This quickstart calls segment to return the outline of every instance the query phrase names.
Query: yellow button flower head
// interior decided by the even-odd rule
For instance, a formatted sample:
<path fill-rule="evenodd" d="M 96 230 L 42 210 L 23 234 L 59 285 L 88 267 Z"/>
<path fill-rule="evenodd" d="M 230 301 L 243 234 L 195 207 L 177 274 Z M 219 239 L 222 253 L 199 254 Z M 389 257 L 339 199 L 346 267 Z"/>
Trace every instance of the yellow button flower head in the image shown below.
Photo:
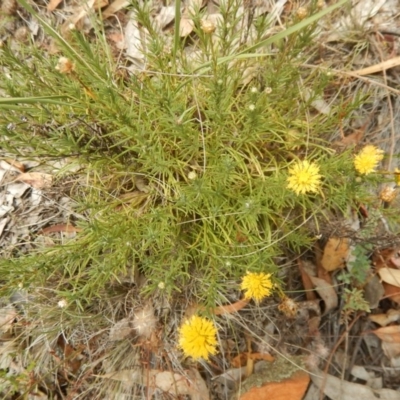
<path fill-rule="evenodd" d="M 383 151 L 375 146 L 371 145 L 367 145 L 355 156 L 354 161 L 354 165 L 356 170 L 361 174 L 367 175 L 375 171 L 378 164 L 383 158 Z"/>
<path fill-rule="evenodd" d="M 211 354 L 215 354 L 217 351 L 216 349 L 217 341 L 216 337 L 217 331 L 213 323 L 207 319 L 195 315 L 183 323 L 179 330 L 179 346 L 183 351 L 186 356 L 190 356 L 196 359 L 203 358 L 207 360 Z"/>
<path fill-rule="evenodd" d="M 385 186 L 380 192 L 379 194 L 379 198 L 383 201 L 389 203 L 393 201 L 396 197 L 398 193 L 398 191 L 394 188 L 389 186 Z"/>
<path fill-rule="evenodd" d="M 291 189 L 297 194 L 304 194 L 308 192 L 318 192 L 321 182 L 321 177 L 322 177 L 319 173 L 319 166 L 306 160 L 298 162 L 293 166 L 289 170 L 289 176 L 287 180 L 288 182 L 287 188 Z"/>
<path fill-rule="evenodd" d="M 243 277 L 241 285 L 241 289 L 245 291 L 244 295 L 245 299 L 254 299 L 258 303 L 264 298 L 270 295 L 274 286 L 270 278 L 272 274 L 260 273 L 255 273 L 247 272 L 247 274 Z"/>

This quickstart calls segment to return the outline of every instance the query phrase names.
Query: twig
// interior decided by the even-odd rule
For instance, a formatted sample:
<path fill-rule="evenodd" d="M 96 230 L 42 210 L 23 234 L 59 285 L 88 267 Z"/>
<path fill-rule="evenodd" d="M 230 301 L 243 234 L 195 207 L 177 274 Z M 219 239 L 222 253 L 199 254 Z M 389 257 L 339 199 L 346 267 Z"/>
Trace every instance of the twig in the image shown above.
<path fill-rule="evenodd" d="M 327 360 L 327 362 L 323 372 L 324 372 L 323 380 L 321 385 L 320 390 L 319 400 L 323 400 L 324 390 L 324 386 L 325 388 L 328 372 L 329 367 L 331 364 L 333 356 L 342 342 L 350 331 L 355 323 L 362 315 L 362 313 L 359 313 L 353 320 L 347 328 L 342 334 L 336 343 L 331 352 Z"/>

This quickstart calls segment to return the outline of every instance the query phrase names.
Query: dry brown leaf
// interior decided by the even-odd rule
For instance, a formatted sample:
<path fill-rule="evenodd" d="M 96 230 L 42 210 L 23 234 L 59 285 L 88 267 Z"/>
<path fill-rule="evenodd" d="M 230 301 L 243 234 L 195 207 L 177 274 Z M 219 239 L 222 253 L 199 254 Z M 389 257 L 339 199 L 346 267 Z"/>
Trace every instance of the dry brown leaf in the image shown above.
<path fill-rule="evenodd" d="M 377 329 L 371 332 L 373 333 L 381 339 L 382 341 L 390 343 L 400 343 L 400 325 L 395 325 L 391 326 L 388 326 Z"/>
<path fill-rule="evenodd" d="M 230 382 L 239 382 L 245 375 L 246 371 L 246 367 L 244 366 L 245 367 L 235 368 L 231 368 L 229 369 L 225 372 L 217 377 L 216 380 L 222 382 L 222 383 L 227 385 L 229 381 Z"/>
<path fill-rule="evenodd" d="M 369 315 L 369 319 L 374 322 L 382 326 L 386 326 L 390 323 L 398 321 L 400 318 L 400 310 L 391 309 L 385 314 L 381 314 Z"/>
<path fill-rule="evenodd" d="M 16 168 L 21 172 L 23 172 L 25 171 L 25 167 L 22 163 L 12 159 L 8 159 L 8 158 L 4 160 L 11 165 Z"/>
<path fill-rule="evenodd" d="M 269 382 L 259 387 L 255 386 L 245 393 L 240 396 L 240 400 L 289 400 L 301 400 L 306 392 L 310 379 L 309 375 L 303 371 L 296 371 L 290 378 L 277 382 Z"/>
<path fill-rule="evenodd" d="M 121 33 L 110 33 L 109 35 L 108 33 L 108 38 L 113 42 L 117 44 L 121 43 L 125 44 L 124 41 L 124 35 Z"/>
<path fill-rule="evenodd" d="M 145 28 L 139 28 L 139 23 L 135 20 L 133 15 L 131 15 L 129 20 L 125 27 L 124 34 L 126 51 L 126 55 L 131 58 L 137 61 L 141 66 L 145 58 L 144 54 L 142 50 L 142 46 L 141 29 L 143 30 Z"/>
<path fill-rule="evenodd" d="M 310 276 L 306 271 L 303 265 L 303 261 L 300 259 L 298 259 L 298 266 L 300 271 L 303 284 L 307 300 L 310 301 L 316 300 L 317 297 L 314 291 L 314 286 L 311 279 L 310 280 Z"/>
<path fill-rule="evenodd" d="M 102 14 L 103 18 L 105 19 L 109 17 L 117 12 L 121 9 L 128 6 L 130 3 L 130 1 L 128 0 L 116 0 L 106 8 Z"/>
<path fill-rule="evenodd" d="M 55 10 L 62 1 L 63 0 L 50 0 L 49 4 L 47 6 L 47 10 L 51 12 Z"/>
<path fill-rule="evenodd" d="M 206 384 L 197 369 L 187 370 L 185 376 L 168 371 L 153 370 L 141 371 L 137 369 L 133 370 L 124 370 L 99 376 L 97 377 L 107 378 L 134 385 L 135 384 L 142 384 L 145 382 L 148 387 L 156 388 L 174 396 L 187 395 L 191 396 L 192 400 L 209 400 L 209 394 Z"/>
<path fill-rule="evenodd" d="M 10 171 L 21 172 L 17 165 L 16 167 L 13 162 L 12 164 L 10 161 L 11 160 L 4 161 L 6 160 L 0 160 L 0 170 Z"/>
<path fill-rule="evenodd" d="M 373 257 L 373 263 L 382 281 L 383 286 L 386 298 L 389 298 L 399 304 L 400 304 L 400 291 L 399 276 L 400 258 L 396 255 L 400 252 L 398 248 L 389 248 L 374 252 Z"/>
<path fill-rule="evenodd" d="M 392 268 L 385 267 L 378 269 L 378 273 L 382 281 L 391 285 L 395 286 L 399 288 L 400 286 L 400 270 Z"/>
<path fill-rule="evenodd" d="M 23 182 L 37 189 L 43 189 L 51 187 L 53 179 L 53 176 L 49 174 L 37 172 L 26 172 L 28 173 L 23 173 L 19 175 L 15 180 Z"/>
<path fill-rule="evenodd" d="M 56 233 L 60 232 L 71 233 L 81 232 L 83 230 L 70 224 L 59 224 L 57 225 L 50 226 L 45 228 L 40 231 L 41 234 Z"/>
<path fill-rule="evenodd" d="M 179 29 L 180 35 L 181 37 L 185 37 L 189 35 L 193 30 L 194 28 L 194 21 L 186 17 L 182 17 L 180 21 L 180 25 Z"/>
<path fill-rule="evenodd" d="M 323 267 L 326 271 L 333 271 L 337 269 L 343 268 L 346 260 L 349 254 L 350 243 L 349 239 L 345 238 L 341 238 L 331 237 L 328 241 L 324 249 L 322 258 L 321 263 Z"/>
<path fill-rule="evenodd" d="M 109 3 L 109 1 L 107 0 L 95 0 L 93 7 L 96 9 L 100 9 L 108 5 Z"/>
<path fill-rule="evenodd" d="M 389 326 L 383 327 L 373 331 L 372 332 L 382 340 L 382 349 L 385 354 L 391 361 L 393 365 L 395 361 L 400 354 L 400 325 Z"/>
<path fill-rule="evenodd" d="M 173 5 L 162 7 L 157 15 L 154 19 L 154 24 L 158 27 L 159 31 L 161 31 L 171 24 L 175 17 L 175 6 L 173 3 Z"/>
<path fill-rule="evenodd" d="M 234 303 L 223 306 L 216 307 L 212 312 L 216 315 L 221 315 L 228 314 L 239 311 L 243 308 L 248 304 L 250 300 L 246 299 L 242 299 Z"/>
<path fill-rule="evenodd" d="M 359 129 L 357 130 L 356 130 L 352 133 L 346 136 L 342 136 L 344 137 L 339 141 L 334 142 L 333 145 L 336 147 L 342 148 L 346 148 L 350 146 L 354 146 L 358 144 L 362 139 L 364 135 L 365 131 L 365 129 Z"/>
<path fill-rule="evenodd" d="M 168 371 L 160 371 L 154 375 L 154 381 L 155 386 L 165 392 L 175 395 L 187 395 L 191 396 L 192 400 L 208 400 L 209 396 L 207 386 L 196 368 L 192 370 L 188 371 L 189 379 L 179 374 L 175 373 L 174 374 Z"/>
<path fill-rule="evenodd" d="M 353 399 L 372 400 L 382 399 L 389 400 L 399 400 L 399 392 L 394 390 L 386 389 L 375 390 L 365 385 L 349 382 L 328 374 L 324 375 L 321 371 L 315 372 L 317 373 L 312 374 L 311 378 L 314 384 L 327 396 L 332 400 L 355 400 Z"/>
<path fill-rule="evenodd" d="M 331 310 L 335 309 L 338 305 L 338 297 L 336 292 L 333 286 L 322 279 L 314 277 L 310 277 L 310 278 L 314 285 L 317 292 L 324 301 L 325 305 L 324 315 L 328 314 Z"/>
<path fill-rule="evenodd" d="M 398 304 L 400 304 L 400 288 L 396 286 L 383 282 L 383 286 L 385 295 L 385 297 L 390 299 Z"/>
<path fill-rule="evenodd" d="M 6 306 L 0 309 L 0 332 L 4 333 L 11 329 L 13 323 L 17 316 L 17 312 L 15 308 L 11 305 Z"/>
<path fill-rule="evenodd" d="M 393 360 L 396 360 L 400 354 L 400 343 L 392 343 L 383 341 L 381 345 L 382 345 L 382 349 L 386 357 L 391 361 L 392 365 L 394 364 Z"/>
<path fill-rule="evenodd" d="M 351 370 L 351 375 L 352 375 L 358 379 L 365 380 L 363 381 L 367 381 L 369 380 L 371 375 L 369 373 L 364 366 L 354 365 Z"/>
<path fill-rule="evenodd" d="M 251 67 L 247 67 L 244 71 L 241 80 L 241 84 L 245 86 L 246 85 L 248 85 L 251 81 L 251 80 L 255 78 L 259 72 L 260 67 L 256 66 L 249 66 Z"/>
<path fill-rule="evenodd" d="M 134 385 L 135 384 L 142 384 L 143 382 L 143 378 L 144 378 L 141 370 L 137 369 L 133 370 L 120 370 L 116 372 L 109 373 L 102 375 L 93 375 L 93 376 L 106 379 L 110 379 L 125 383 Z M 151 371 L 149 371 L 149 378 L 151 374 Z"/>
<path fill-rule="evenodd" d="M 74 374 L 78 371 L 82 363 L 83 357 L 81 353 L 83 349 L 77 350 L 68 343 L 65 339 L 63 335 L 59 335 L 57 342 L 58 347 L 62 350 L 65 362 L 65 366 L 67 367 L 68 371 Z"/>

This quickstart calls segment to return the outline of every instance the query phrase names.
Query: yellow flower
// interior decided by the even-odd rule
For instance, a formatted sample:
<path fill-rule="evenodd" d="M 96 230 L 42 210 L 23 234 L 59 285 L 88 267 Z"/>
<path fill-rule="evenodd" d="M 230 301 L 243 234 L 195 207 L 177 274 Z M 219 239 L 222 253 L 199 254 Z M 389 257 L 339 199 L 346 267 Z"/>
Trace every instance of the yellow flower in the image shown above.
<path fill-rule="evenodd" d="M 274 286 L 270 278 L 272 274 L 260 273 L 255 273 L 247 272 L 247 274 L 243 277 L 241 285 L 241 289 L 245 291 L 245 299 L 253 299 L 257 302 L 259 302 L 265 297 L 270 295 Z"/>
<path fill-rule="evenodd" d="M 196 359 L 203 358 L 207 360 L 211 354 L 214 354 L 218 351 L 216 349 L 217 341 L 216 337 L 217 331 L 213 323 L 207 319 L 195 315 L 183 323 L 179 330 L 179 347 L 182 349 L 186 356 L 190 356 Z"/>
<path fill-rule="evenodd" d="M 383 151 L 375 146 L 371 145 L 367 145 L 355 156 L 354 161 L 354 165 L 356 170 L 361 174 L 367 175 L 368 174 L 375 171 L 375 169 L 380 161 L 383 159 Z"/>
<path fill-rule="evenodd" d="M 297 194 L 304 194 L 308 192 L 317 192 L 321 183 L 321 177 L 322 177 L 319 173 L 319 166 L 306 160 L 304 160 L 299 162 L 293 166 L 289 170 L 289 176 L 287 180 L 288 182 L 287 188 L 291 189 Z"/>

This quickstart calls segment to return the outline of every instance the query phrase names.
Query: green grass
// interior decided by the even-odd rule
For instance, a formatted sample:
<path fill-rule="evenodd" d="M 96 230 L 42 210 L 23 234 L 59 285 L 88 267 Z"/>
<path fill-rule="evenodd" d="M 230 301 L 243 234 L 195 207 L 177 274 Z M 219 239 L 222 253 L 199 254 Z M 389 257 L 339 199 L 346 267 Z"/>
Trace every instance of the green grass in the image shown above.
<path fill-rule="evenodd" d="M 19 254 L 16 248 L 11 258 L 0 261 L 1 291 L 5 296 L 20 287 L 40 293 L 49 308 L 55 310 L 60 299 L 68 300 L 68 310 L 63 314 L 63 324 L 74 330 L 82 315 L 111 314 L 113 301 L 130 293 L 133 287 L 126 284 L 126 276 L 134 276 L 134 290 L 138 297 L 159 296 L 213 307 L 225 300 L 229 293 L 237 293 L 239 280 L 248 271 L 270 272 L 280 286 L 278 258 L 284 255 L 294 257 L 312 246 L 320 224 L 326 224 L 326 209 L 341 215 L 347 208 L 367 199 L 366 180 L 372 185 L 376 181 L 358 178 L 352 162 L 351 149 L 341 153 L 332 150 L 327 140 L 346 118 L 367 99 L 361 98 L 350 102 L 337 96 L 328 114 L 317 113 L 311 103 L 329 92 L 334 77 L 322 70 L 302 68 L 302 64 L 314 59 L 316 51 L 313 37 L 318 19 L 344 2 L 318 13 L 314 10 L 307 19 L 288 21 L 288 29 L 265 38 L 269 18 L 258 17 L 255 24 L 258 30 L 252 46 L 238 45 L 237 21 L 232 10 L 238 5 L 232 0 L 230 9 L 220 11 L 224 16 L 218 41 L 200 29 L 200 15 L 196 16 L 194 47 L 200 51 L 195 64 L 184 50 L 185 41 L 176 36 L 169 42 L 151 28 L 148 13 L 133 6 L 142 25 L 149 30 L 146 71 L 136 74 L 126 73 L 110 54 L 100 22 L 94 20 L 97 40 L 89 40 L 76 31 L 67 42 L 45 22 L 40 21 L 46 33 L 54 38 L 62 52 L 74 65 L 73 72 L 64 74 L 57 70 L 58 56 L 51 56 L 32 46 L 25 46 L 18 55 L 5 44 L 1 49 L 0 66 L 9 72 L 0 85 L 9 97 L 1 101 L 1 148 L 21 160 L 40 159 L 42 164 L 37 170 L 58 160 L 68 160 L 57 176 L 54 186 L 62 191 L 66 180 L 75 182 L 64 193 L 74 199 L 75 212 L 83 217 L 69 220 L 82 229 L 74 240 L 48 248 L 37 247 L 28 254 Z M 298 195 L 287 188 L 288 168 L 303 158 L 319 164 L 323 182 L 320 192 L 309 195 Z M 253 72 L 251 80 L 243 85 L 245 70 Z M 103 321 L 88 325 L 93 329 L 108 325 Z M 11 122 L 17 127 L 13 130 L 7 128 Z M 21 124 L 21 115 L 28 121 Z M 306 90 L 312 97 L 305 99 Z"/>

